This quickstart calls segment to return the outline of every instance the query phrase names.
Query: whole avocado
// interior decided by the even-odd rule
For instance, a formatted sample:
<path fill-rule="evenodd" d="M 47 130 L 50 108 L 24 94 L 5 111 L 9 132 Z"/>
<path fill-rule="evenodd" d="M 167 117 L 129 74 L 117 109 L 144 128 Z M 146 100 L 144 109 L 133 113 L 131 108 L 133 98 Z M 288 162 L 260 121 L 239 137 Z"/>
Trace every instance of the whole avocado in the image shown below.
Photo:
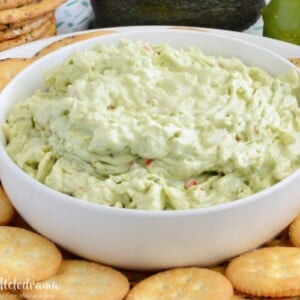
<path fill-rule="evenodd" d="M 243 30 L 254 24 L 260 15 L 262 9 L 265 5 L 265 0 L 196 0 L 192 1 L 182 0 L 126 0 L 93 0 L 91 1 L 96 17 L 94 27 L 124 26 L 129 25 L 174 25 L 197 26 L 216 28 L 220 28 L 232 30 Z"/>

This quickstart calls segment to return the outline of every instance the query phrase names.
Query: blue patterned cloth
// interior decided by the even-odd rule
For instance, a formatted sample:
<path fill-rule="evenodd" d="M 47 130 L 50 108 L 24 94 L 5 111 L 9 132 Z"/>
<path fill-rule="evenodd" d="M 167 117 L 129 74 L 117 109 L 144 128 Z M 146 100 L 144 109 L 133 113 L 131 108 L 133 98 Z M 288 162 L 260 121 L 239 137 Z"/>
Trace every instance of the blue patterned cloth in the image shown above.
<path fill-rule="evenodd" d="M 73 32 L 88 29 L 89 25 L 93 18 L 93 11 L 89 0 L 69 0 L 61 6 L 56 10 L 57 30 L 58 34 L 61 34 Z"/>
<path fill-rule="evenodd" d="M 256 23 L 246 30 L 244 31 L 247 33 L 255 34 L 258 35 L 262 35 L 263 31 L 263 21 L 261 16 Z M 267 4 L 272 0 L 265 0 L 266 4 Z"/>

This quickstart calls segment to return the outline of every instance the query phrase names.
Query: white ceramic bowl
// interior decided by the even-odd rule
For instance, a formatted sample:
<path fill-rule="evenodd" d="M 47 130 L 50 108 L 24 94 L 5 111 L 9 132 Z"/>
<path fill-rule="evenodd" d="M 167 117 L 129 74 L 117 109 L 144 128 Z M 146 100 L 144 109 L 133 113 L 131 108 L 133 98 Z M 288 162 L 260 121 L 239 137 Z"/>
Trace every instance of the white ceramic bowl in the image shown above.
<path fill-rule="evenodd" d="M 179 266 L 198 265 L 205 266 L 217 263 L 228 258 L 261 245 L 288 225 L 300 210 L 300 169 L 284 180 L 268 189 L 247 198 L 218 206 L 182 211 L 141 211 L 106 207 L 76 199 L 51 189 L 34 180 L 16 166 L 6 153 L 3 135 L 1 133 L 0 158 L 0 174 L 3 185 L 17 210 L 33 228 L 65 248 L 81 256 L 118 267 L 134 269 L 158 269 Z M 106 44 L 115 43 L 121 38 L 132 39 L 143 39 L 151 43 L 167 42 L 174 47 L 185 47 L 191 45 L 200 45 L 207 54 L 239 57 L 247 64 L 259 66 L 276 75 L 288 71 L 293 66 L 282 58 L 268 51 L 248 43 L 203 32 L 170 29 L 160 30 L 150 28 L 143 31 L 133 31 L 125 33 L 117 33 L 78 43 L 64 48 L 43 58 L 30 66 L 16 77 L 0 95 L 0 125 L 4 122 L 7 113 L 13 103 L 21 101 L 32 93 L 41 83 L 41 73 L 60 62 L 71 52 L 88 48 L 98 43 Z"/>

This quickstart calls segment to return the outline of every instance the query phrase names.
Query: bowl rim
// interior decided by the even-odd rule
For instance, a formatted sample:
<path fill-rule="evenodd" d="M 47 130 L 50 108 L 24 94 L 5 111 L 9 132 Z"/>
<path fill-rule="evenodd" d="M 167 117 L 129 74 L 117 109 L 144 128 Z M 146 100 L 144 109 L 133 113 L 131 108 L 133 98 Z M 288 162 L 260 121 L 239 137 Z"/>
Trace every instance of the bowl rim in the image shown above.
<path fill-rule="evenodd" d="M 262 198 L 267 197 L 283 187 L 287 186 L 292 181 L 300 177 L 300 167 L 283 179 L 268 188 L 246 197 L 228 202 L 205 207 L 176 210 L 149 210 L 122 208 L 107 206 L 100 203 L 90 202 L 86 200 L 74 197 L 53 189 L 33 178 L 19 167 L 10 157 L 6 151 L 4 142 L 0 141 L 0 161 L 8 167 L 11 171 L 20 180 L 33 189 L 37 189 L 39 193 L 46 193 L 50 197 L 63 202 L 68 205 L 74 205 L 84 209 L 120 215 L 124 215 L 147 218 L 157 217 L 161 218 L 180 217 L 204 215 L 216 212 L 225 211 L 259 201 Z M 179 27 L 167 27 L 162 29 L 161 26 L 143 26 L 142 29 L 131 30 L 127 32 L 114 32 L 101 36 L 95 37 L 68 45 L 49 53 L 35 61 L 15 76 L 4 88 L 0 94 L 0 102 L 12 85 L 26 74 L 31 72 L 31 69 L 35 68 L 45 60 L 50 60 L 51 57 L 57 56 L 75 46 L 94 43 L 86 49 L 96 46 L 96 42 L 115 35 L 125 39 L 127 35 L 144 32 L 147 33 L 156 31 L 160 33 L 182 32 L 191 33 L 197 35 L 207 35 L 226 40 L 231 40 L 235 42 L 259 49 L 273 56 L 285 63 L 286 65 L 300 73 L 300 71 L 290 62 L 278 54 L 270 50 L 248 41 L 241 40 L 235 37 L 224 36 L 218 33 L 201 30 L 197 27 L 198 31 L 193 27 L 184 26 L 183 29 Z M 110 27 L 105 29 L 113 30 L 121 27 Z M 133 28 L 136 26 L 129 26 Z M 5 187 L 5 183 L 2 185 Z"/>

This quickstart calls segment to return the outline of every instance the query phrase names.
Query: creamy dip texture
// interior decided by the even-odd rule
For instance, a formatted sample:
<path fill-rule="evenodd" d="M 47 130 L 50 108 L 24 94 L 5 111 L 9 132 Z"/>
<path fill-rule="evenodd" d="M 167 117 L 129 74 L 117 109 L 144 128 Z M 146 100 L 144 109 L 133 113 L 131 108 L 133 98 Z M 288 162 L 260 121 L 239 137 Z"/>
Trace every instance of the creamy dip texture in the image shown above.
<path fill-rule="evenodd" d="M 17 165 L 34 178 L 54 189 L 88 201 L 110 206 L 147 210 L 173 210 L 205 207 L 240 199 L 269 187 L 295 171 L 300 166 L 300 79 L 296 70 L 276 78 L 256 67 L 248 67 L 238 59 L 205 56 L 197 46 L 185 50 L 172 48 L 166 45 L 150 45 L 140 41 L 122 41 L 116 46 L 98 46 L 90 50 L 73 54 L 63 63 L 45 74 L 43 87 L 28 99 L 19 103 L 12 108 L 3 127 L 7 141 L 7 151 Z"/>

